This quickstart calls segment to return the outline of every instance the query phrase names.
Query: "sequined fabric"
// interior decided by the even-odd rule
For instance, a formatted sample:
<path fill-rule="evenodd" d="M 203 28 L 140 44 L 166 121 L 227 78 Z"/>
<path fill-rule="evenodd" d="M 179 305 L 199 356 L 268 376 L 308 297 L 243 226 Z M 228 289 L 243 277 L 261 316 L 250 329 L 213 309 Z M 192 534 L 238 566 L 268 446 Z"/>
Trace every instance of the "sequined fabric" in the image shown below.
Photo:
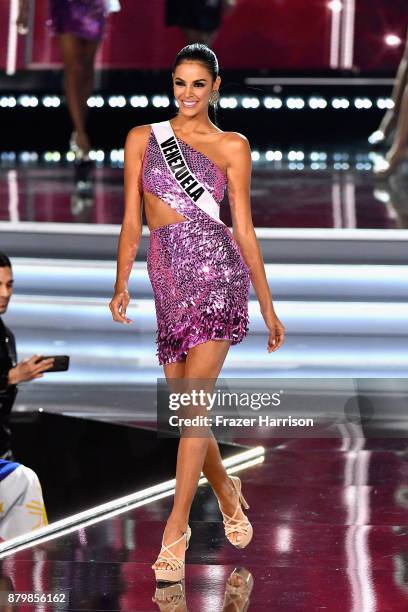
<path fill-rule="evenodd" d="M 65 33 L 69 33 L 81 38 L 92 40 L 97 40 L 103 37 L 106 17 L 105 4 L 104 0 L 50 0 L 50 19 L 49 24 L 55 34 Z"/>
<path fill-rule="evenodd" d="M 147 257 L 147 267 L 154 294 L 157 322 L 157 354 L 160 365 L 185 359 L 189 348 L 212 339 L 229 339 L 233 345 L 241 342 L 247 333 L 249 325 L 248 304 L 250 280 L 249 271 L 242 257 L 239 247 L 229 228 L 215 221 L 195 204 L 184 192 L 168 169 L 153 132 L 151 131 L 143 163 L 143 190 L 154 194 L 185 217 L 186 221 L 163 226 L 151 231 Z M 222 201 L 226 185 L 226 176 L 209 158 L 178 138 L 182 152 L 189 167 L 218 203 Z"/>

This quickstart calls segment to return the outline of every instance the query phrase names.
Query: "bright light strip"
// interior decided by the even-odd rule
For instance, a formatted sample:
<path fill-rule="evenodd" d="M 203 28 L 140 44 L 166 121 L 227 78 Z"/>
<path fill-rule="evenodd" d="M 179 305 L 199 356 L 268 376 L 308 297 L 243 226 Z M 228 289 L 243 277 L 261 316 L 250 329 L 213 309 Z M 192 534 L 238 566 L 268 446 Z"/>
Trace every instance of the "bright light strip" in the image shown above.
<path fill-rule="evenodd" d="M 355 18 L 355 0 L 344 0 L 344 12 L 342 34 L 343 32 L 342 41 L 341 68 L 351 69 L 353 67 L 354 59 L 354 40 Z"/>
<path fill-rule="evenodd" d="M 126 106 L 126 98 L 122 95 L 118 95 L 114 96 L 110 96 L 108 99 L 108 103 L 110 107 L 114 108 L 119 107 L 117 108 L 122 108 Z"/>
<path fill-rule="evenodd" d="M 276 97 L 265 97 L 263 102 L 266 109 L 280 109 L 283 105 L 283 103 L 281 99 Z"/>
<path fill-rule="evenodd" d="M 147 107 L 149 103 L 147 97 L 143 95 L 135 95 L 130 98 L 130 102 L 131 106 L 135 108 L 139 107 L 143 108 Z"/>
<path fill-rule="evenodd" d="M 221 97 L 220 100 L 220 107 L 226 109 L 231 108 L 229 109 L 233 109 L 237 107 L 238 103 L 238 101 L 236 97 L 230 96 L 232 97 Z"/>
<path fill-rule="evenodd" d="M 331 25 L 330 53 L 330 67 L 334 69 L 339 68 L 340 54 L 340 39 L 341 17 L 341 13 L 343 6 L 340 0 L 332 0 L 328 6 L 332 10 Z"/>
<path fill-rule="evenodd" d="M 243 108 L 250 109 L 254 109 L 258 108 L 260 104 L 260 100 L 258 98 L 254 97 L 243 97 L 241 101 L 241 105 Z"/>
<path fill-rule="evenodd" d="M 19 201 L 18 178 L 17 170 L 13 169 L 8 171 L 7 175 L 8 191 L 8 201 L 9 215 L 10 221 L 17 222 L 19 221 Z"/>
<path fill-rule="evenodd" d="M 172 104 L 168 96 L 153 96 L 150 101 L 146 96 L 132 96 L 128 101 L 124 95 L 116 95 L 110 96 L 105 99 L 100 95 L 90 96 L 87 102 L 89 108 L 102 108 L 106 104 L 114 109 L 123 108 L 129 104 L 135 108 L 145 108 L 149 106 L 166 108 Z M 22 94 L 17 99 L 13 96 L 0 96 L 0 108 L 11 108 L 18 105 L 24 108 L 35 108 L 40 104 L 40 100 L 34 95 Z M 376 99 L 358 98 L 360 100 L 370 100 L 360 108 L 371 108 L 374 103 L 381 109 L 387 109 L 395 106 L 390 98 L 380 98 Z M 46 95 L 41 100 L 42 106 L 49 108 L 59 108 L 64 100 L 58 95 Z M 268 96 L 262 99 L 263 108 L 280 110 L 284 104 L 281 98 Z M 328 108 L 328 101 L 321 96 L 311 96 L 307 102 L 309 108 L 315 110 Z M 306 99 L 294 96 L 285 100 L 285 106 L 292 110 L 303 109 L 306 104 Z M 240 99 L 241 107 L 247 109 L 257 109 L 261 104 L 261 99 L 254 97 L 244 97 Z M 237 97 L 232 96 L 220 98 L 220 107 L 224 109 L 236 109 L 239 102 Z M 331 100 L 331 106 L 335 109 L 349 108 L 350 104 L 349 99 L 342 97 L 336 97 Z"/>
<path fill-rule="evenodd" d="M 169 96 L 165 96 L 155 95 L 152 99 L 152 103 L 155 108 L 159 108 L 162 107 L 166 108 L 170 105 L 170 101 L 168 97 Z"/>
<path fill-rule="evenodd" d="M 102 96 L 98 95 L 94 95 L 96 96 L 91 96 L 87 101 L 87 106 L 91 108 L 100 108 L 104 106 L 105 102 Z"/>
<path fill-rule="evenodd" d="M 8 108 L 6 107 L 12 108 L 16 106 L 17 102 L 15 97 L 13 96 L 4 96 L 0 98 L 0 107 L 3 108 Z"/>
<path fill-rule="evenodd" d="M 359 109 L 368 109 L 372 108 L 373 104 L 371 100 L 368 98 L 361 98 L 359 97 L 354 100 L 354 104 L 355 108 Z"/>
<path fill-rule="evenodd" d="M 377 107 L 382 110 L 395 108 L 394 107 L 395 105 L 393 100 L 390 98 L 378 98 L 377 101 Z"/>
<path fill-rule="evenodd" d="M 314 110 L 315 109 L 323 109 L 327 107 L 327 102 L 324 98 L 315 96 L 310 98 L 308 103 L 310 108 Z"/>
<path fill-rule="evenodd" d="M 8 36 L 7 47 L 6 70 L 6 75 L 12 75 L 16 73 L 17 52 L 18 42 L 17 21 L 19 9 L 19 0 L 10 0 L 9 17 Z"/>
<path fill-rule="evenodd" d="M 60 106 L 61 102 L 60 98 L 57 96 L 44 96 L 43 100 L 42 98 L 42 103 L 44 107 L 51 108 L 56 108 Z"/>
<path fill-rule="evenodd" d="M 174 494 L 176 482 L 175 478 L 153 486 L 73 515 L 32 532 L 17 537 L 0 544 L 0 559 L 4 558 L 23 550 L 60 537 L 124 513 L 138 507 L 146 505 L 155 501 Z M 260 445 L 223 460 L 223 464 L 229 474 L 235 473 L 263 462 L 265 455 L 265 448 Z M 203 477 L 199 479 L 198 485 L 207 483 L 207 479 Z"/>
<path fill-rule="evenodd" d="M 286 101 L 286 106 L 290 109 L 297 109 L 295 110 L 303 109 L 305 105 L 305 102 L 303 98 L 297 97 L 288 97 Z"/>

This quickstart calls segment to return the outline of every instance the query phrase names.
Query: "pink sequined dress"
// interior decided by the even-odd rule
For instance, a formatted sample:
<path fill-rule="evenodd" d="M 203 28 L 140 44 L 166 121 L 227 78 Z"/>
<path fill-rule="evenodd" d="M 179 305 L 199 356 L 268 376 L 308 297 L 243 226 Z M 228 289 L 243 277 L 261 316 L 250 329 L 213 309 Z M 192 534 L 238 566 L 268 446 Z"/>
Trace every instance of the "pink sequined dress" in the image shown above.
<path fill-rule="evenodd" d="M 187 219 L 151 230 L 147 256 L 147 267 L 154 294 L 157 323 L 157 354 L 160 365 L 183 360 L 191 347 L 210 340 L 228 339 L 234 345 L 242 341 L 248 330 L 248 304 L 250 283 L 249 270 L 243 259 L 239 246 L 228 227 L 217 222 L 199 207 L 194 202 L 181 188 L 167 166 L 154 133 L 152 129 L 150 134 L 143 162 L 143 191 L 152 193 Z M 182 140 L 176 138 L 188 166 L 219 204 L 223 198 L 227 180 L 223 172 L 206 156 Z"/>

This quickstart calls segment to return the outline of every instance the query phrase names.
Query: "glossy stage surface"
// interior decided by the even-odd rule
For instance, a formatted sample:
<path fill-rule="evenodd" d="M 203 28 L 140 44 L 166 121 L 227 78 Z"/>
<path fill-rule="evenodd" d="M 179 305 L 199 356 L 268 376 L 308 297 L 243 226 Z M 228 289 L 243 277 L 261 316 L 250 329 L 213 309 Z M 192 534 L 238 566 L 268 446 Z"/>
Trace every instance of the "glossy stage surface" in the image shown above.
<path fill-rule="evenodd" d="M 187 554 L 186 601 L 176 607 L 151 601 L 156 589 L 151 565 L 159 551 L 163 527 L 171 505 L 171 494 L 150 500 L 93 524 L 78 526 L 72 532 L 1 558 L 1 570 L 15 591 L 69 591 L 70 607 L 42 606 L 36 610 L 99 610 L 197 612 L 318 612 L 405 612 L 408 608 L 408 438 L 405 394 L 397 409 L 392 405 L 375 422 L 375 437 L 357 423 L 347 423 L 338 438 L 284 438 L 275 433 L 261 439 L 225 439 L 225 444 L 236 451 L 261 445 L 265 448 L 264 460 L 239 471 L 255 534 L 252 543 L 243 551 L 235 550 L 225 539 L 216 499 L 206 485 L 200 486 L 191 513 L 192 540 Z M 115 496 L 127 493 L 113 469 L 130 449 L 123 480 L 137 491 L 150 483 L 150 470 L 162 465 L 162 479 L 172 478 L 175 455 L 152 444 L 146 460 L 136 440 L 143 427 L 145 441 L 155 433 L 154 397 L 156 378 L 163 375 L 154 355 L 155 320 L 153 298 L 142 253 L 134 268 L 130 289 L 132 300 L 128 313 L 135 321 L 133 327 L 113 324 L 108 308 L 115 276 L 114 247 L 122 210 L 122 171 L 119 152 L 111 165 L 96 167 L 94 184 L 84 180 L 75 184 L 72 164 L 3 159 L 0 176 L 0 236 L 13 258 L 15 293 L 4 320 L 16 334 L 20 359 L 34 353 L 71 355 L 71 367 L 67 373 L 53 373 L 34 383 L 21 386 L 14 416 L 15 433 L 24 424 L 32 436 L 30 414 L 43 410 L 41 420 L 53 423 L 63 414 L 83 424 L 82 437 L 64 436 L 65 470 L 71 455 L 84 464 L 87 450 L 104 454 L 94 485 L 98 504 L 108 498 L 101 483 L 105 464 L 117 485 Z M 230 351 L 221 375 L 238 379 L 311 378 L 348 379 L 362 390 L 389 380 L 390 388 L 406 377 L 408 322 L 408 257 L 406 253 L 407 180 L 405 167 L 388 180 L 374 181 L 367 151 L 276 152 L 254 155 L 253 211 L 275 307 L 288 331 L 284 347 L 270 356 L 266 350 L 267 334 L 253 290 L 251 294 L 249 338 Z M 254 580 L 249 603 L 242 598 L 223 605 L 227 579 L 237 565 L 247 568 Z M 94 435 L 88 437 L 85 420 L 98 421 L 98 433 L 108 426 L 134 428 L 122 445 L 120 431 L 97 448 Z M 41 456 L 36 469 L 46 468 L 44 428 L 35 438 Z M 52 497 L 57 506 L 74 494 L 60 482 Z M 30 445 L 28 435 L 16 447 L 21 456 Z M 58 467 L 56 440 L 49 459 Z M 285 245 L 278 237 L 279 230 L 291 240 Z M 69 499 L 71 511 L 76 512 L 78 499 Z M 92 241 L 99 234 L 99 246 Z"/>
<path fill-rule="evenodd" d="M 255 228 L 345 228 L 376 229 L 404 229 L 408 227 L 408 178 L 402 170 L 386 181 L 374 179 L 372 169 L 377 155 L 362 149 L 334 151 L 325 150 L 307 151 L 297 150 L 277 151 L 271 148 L 260 151 L 253 150 L 252 210 Z M 83 182 L 75 184 L 73 166 L 64 161 L 64 153 L 54 152 L 46 154 L 27 153 L 13 154 L 2 153 L 0 157 L 0 220 L 10 222 L 117 224 L 121 222 L 123 201 L 122 166 L 123 150 L 104 154 L 100 151 L 94 154 L 101 159 L 105 158 L 104 166 L 101 161 L 92 177 L 96 180 L 93 185 Z M 225 200 L 221 207 L 221 216 L 230 225 L 229 205 Z"/>
<path fill-rule="evenodd" d="M 403 612 L 408 609 L 408 455 L 406 438 L 363 439 L 357 429 L 356 437 L 337 439 L 288 440 L 267 445 L 263 462 L 240 472 L 244 492 L 250 504 L 248 514 L 254 526 L 254 539 L 244 551 L 235 550 L 225 539 L 216 500 L 206 485 L 200 486 L 191 513 L 192 538 L 188 552 L 185 586 L 186 604 L 175 606 L 174 611 L 235 612 L 239 611 L 314 612 L 321 609 L 336 612 Z M 51 541 L 6 557 L 2 562 L 2 574 L 11 578 L 16 591 L 61 591 L 70 593 L 70 608 L 42 607 L 44 611 L 54 609 L 144 611 L 174 609 L 151 602 L 155 592 L 154 576 L 150 566 L 158 552 L 164 523 L 170 507 L 170 496 Z M 243 566 L 252 574 L 254 581 L 248 608 L 244 606 L 246 597 L 237 600 L 239 606 L 223 606 L 227 578 L 236 566 Z"/>

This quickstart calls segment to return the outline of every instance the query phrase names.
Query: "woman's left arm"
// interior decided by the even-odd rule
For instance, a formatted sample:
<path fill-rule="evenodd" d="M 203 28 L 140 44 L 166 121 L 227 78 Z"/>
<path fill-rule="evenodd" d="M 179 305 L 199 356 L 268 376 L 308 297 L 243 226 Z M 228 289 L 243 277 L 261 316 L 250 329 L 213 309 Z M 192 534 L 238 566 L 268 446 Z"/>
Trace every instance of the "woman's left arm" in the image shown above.
<path fill-rule="evenodd" d="M 250 146 L 247 139 L 239 133 L 229 133 L 224 137 L 227 160 L 228 191 L 233 227 L 233 235 L 239 246 L 245 262 L 249 269 L 251 281 L 260 305 L 260 309 L 266 325 L 269 330 L 268 353 L 277 350 L 284 342 L 285 327 L 278 318 L 274 308 L 271 295 L 266 276 L 263 258 L 255 232 L 252 220 L 250 200 L 250 191 L 252 163 Z"/>

